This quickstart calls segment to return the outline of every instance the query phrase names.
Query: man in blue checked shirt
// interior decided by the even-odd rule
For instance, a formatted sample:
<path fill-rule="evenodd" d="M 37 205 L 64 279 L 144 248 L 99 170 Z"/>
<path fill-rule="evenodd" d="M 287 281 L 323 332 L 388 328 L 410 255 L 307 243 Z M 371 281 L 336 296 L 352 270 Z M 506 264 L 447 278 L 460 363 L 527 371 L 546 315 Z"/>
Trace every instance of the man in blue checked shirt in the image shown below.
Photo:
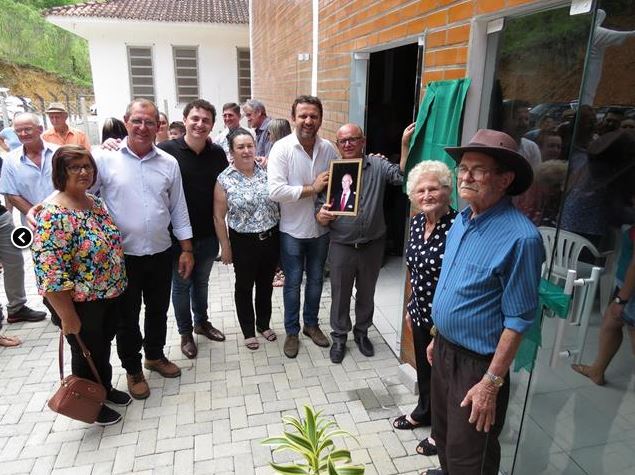
<path fill-rule="evenodd" d="M 470 205 L 458 216 L 448 234 L 443 265 L 433 302 L 434 338 L 428 348 L 428 358 L 432 366 L 432 435 L 437 445 L 441 468 L 426 471 L 426 475 L 450 475 L 498 474 L 500 459 L 499 435 L 503 427 L 509 396 L 509 368 L 521 341 L 522 335 L 532 324 L 538 305 L 538 287 L 544 255 L 544 247 L 539 233 L 533 224 L 512 205 L 511 197 L 525 192 L 532 183 L 533 173 L 529 162 L 519 153 L 517 143 L 508 134 L 492 130 L 479 130 L 466 147 L 445 148 L 458 163 L 457 174 L 459 195 Z"/>

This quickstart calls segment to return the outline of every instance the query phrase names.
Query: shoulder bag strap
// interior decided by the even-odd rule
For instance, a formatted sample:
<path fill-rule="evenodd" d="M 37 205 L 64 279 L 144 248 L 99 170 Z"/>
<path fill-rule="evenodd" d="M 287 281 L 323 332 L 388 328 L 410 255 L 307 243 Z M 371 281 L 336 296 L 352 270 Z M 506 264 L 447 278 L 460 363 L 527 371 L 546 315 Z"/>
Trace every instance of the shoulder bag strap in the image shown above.
<path fill-rule="evenodd" d="M 72 335 L 75 337 L 78 344 L 79 345 L 83 355 L 86 359 L 88 363 L 92 373 L 98 383 L 103 386 L 103 383 L 99 375 L 92 359 L 91 354 L 83 342 L 79 334 Z M 59 357 L 60 379 L 64 380 L 63 371 L 63 332 L 60 332 Z"/>
<path fill-rule="evenodd" d="M 58 348 L 58 360 L 59 366 L 60 380 L 64 380 L 64 374 L 63 353 L 63 333 L 64 332 L 60 331 L 59 343 Z"/>

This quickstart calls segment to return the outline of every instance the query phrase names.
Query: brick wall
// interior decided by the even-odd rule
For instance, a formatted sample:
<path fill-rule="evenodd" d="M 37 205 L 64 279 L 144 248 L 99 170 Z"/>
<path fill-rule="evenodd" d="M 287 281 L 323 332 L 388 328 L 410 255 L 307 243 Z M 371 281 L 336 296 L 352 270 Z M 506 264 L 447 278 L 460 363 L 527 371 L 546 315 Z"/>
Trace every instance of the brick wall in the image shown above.
<path fill-rule="evenodd" d="M 428 29 L 423 82 L 464 77 L 466 68 L 471 19 L 475 16 L 538 1 L 533 0 L 350 0 L 320 0 L 319 20 L 318 95 L 323 100 L 325 110 L 322 136 L 333 139 L 336 129 L 348 120 L 351 53 L 389 43 L 408 37 L 415 37 Z M 252 20 L 253 40 L 253 96 L 265 102 L 270 116 L 289 118 L 291 101 L 298 95 L 311 92 L 311 61 L 298 62 L 298 53 L 312 53 L 312 2 L 308 0 L 288 0 L 266 1 L 258 0 L 253 2 Z"/>

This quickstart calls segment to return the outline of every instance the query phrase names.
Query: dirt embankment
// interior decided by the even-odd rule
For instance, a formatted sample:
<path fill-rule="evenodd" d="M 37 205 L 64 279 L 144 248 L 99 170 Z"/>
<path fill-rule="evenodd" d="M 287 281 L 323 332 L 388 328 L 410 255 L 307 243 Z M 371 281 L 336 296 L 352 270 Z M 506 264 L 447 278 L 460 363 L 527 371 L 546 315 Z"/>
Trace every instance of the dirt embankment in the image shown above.
<path fill-rule="evenodd" d="M 42 106 L 40 96 L 46 104 L 52 101 L 61 101 L 74 109 L 78 102 L 78 97 L 86 96 L 87 107 L 92 103 L 94 94 L 92 88 L 82 87 L 67 81 L 55 75 L 35 68 L 8 63 L 0 60 L 0 86 L 9 88 L 12 95 L 28 97 L 33 101 L 33 105 L 40 111 Z"/>

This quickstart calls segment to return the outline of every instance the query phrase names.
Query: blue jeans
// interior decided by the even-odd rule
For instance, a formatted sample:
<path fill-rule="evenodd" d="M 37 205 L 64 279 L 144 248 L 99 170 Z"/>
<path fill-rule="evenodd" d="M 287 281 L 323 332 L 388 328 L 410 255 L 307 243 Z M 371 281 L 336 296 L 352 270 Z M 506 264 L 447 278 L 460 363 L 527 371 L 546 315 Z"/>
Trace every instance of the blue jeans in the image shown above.
<path fill-rule="evenodd" d="M 300 290 L 303 274 L 306 266 L 306 273 L 305 298 L 303 310 L 303 320 L 305 326 L 317 326 L 319 306 L 322 291 L 324 267 L 328 252 L 329 236 L 325 234 L 318 238 L 300 239 L 295 238 L 288 234 L 280 232 L 281 250 L 281 260 L 285 275 L 285 281 L 283 290 L 284 310 L 284 322 L 287 335 L 297 335 L 300 331 L 299 315 L 300 309 Z"/>
<path fill-rule="evenodd" d="M 208 282 L 214 260 L 218 254 L 219 244 L 216 237 L 209 237 L 193 241 L 193 255 L 195 264 L 189 279 L 183 279 L 178 273 L 178 261 L 181 251 L 180 245 L 176 244 L 173 248 L 174 260 L 172 278 L 172 299 L 179 335 L 191 334 L 193 330 L 192 319 L 192 312 L 194 317 L 194 324 L 199 325 L 208 320 Z"/>

